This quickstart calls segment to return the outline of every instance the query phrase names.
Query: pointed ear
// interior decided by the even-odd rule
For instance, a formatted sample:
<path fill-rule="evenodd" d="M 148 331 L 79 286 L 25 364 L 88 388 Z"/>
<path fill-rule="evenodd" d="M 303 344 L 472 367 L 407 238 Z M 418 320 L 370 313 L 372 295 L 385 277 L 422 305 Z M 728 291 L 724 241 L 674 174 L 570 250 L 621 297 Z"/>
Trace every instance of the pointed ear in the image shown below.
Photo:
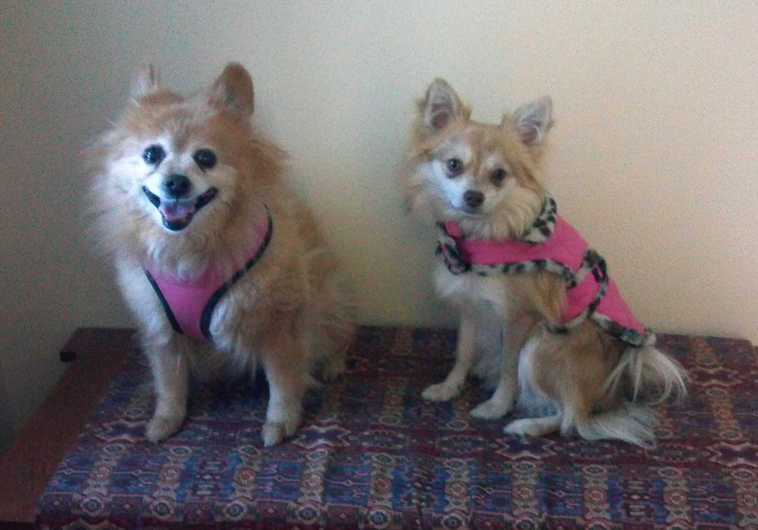
<path fill-rule="evenodd" d="M 434 132 L 438 132 L 444 129 L 454 121 L 460 118 L 464 117 L 465 112 L 462 104 L 458 96 L 454 90 L 445 80 L 438 78 L 433 81 L 427 90 L 425 98 L 420 104 L 420 109 L 423 116 L 423 122 L 426 128 Z"/>
<path fill-rule="evenodd" d="M 246 69 L 240 63 L 229 63 L 210 88 L 209 96 L 211 104 L 220 108 L 232 111 L 243 118 L 248 118 L 254 111 L 254 92 L 252 79 Z"/>
<path fill-rule="evenodd" d="M 131 97 L 137 100 L 149 94 L 159 89 L 159 76 L 157 70 L 150 64 L 143 64 L 135 74 L 132 80 L 130 91 Z"/>
<path fill-rule="evenodd" d="M 537 100 L 527 104 L 517 109 L 512 118 L 515 125 L 516 130 L 520 136 L 523 143 L 529 146 L 540 144 L 553 124 L 552 117 L 552 101 L 549 96 L 545 96 Z"/>

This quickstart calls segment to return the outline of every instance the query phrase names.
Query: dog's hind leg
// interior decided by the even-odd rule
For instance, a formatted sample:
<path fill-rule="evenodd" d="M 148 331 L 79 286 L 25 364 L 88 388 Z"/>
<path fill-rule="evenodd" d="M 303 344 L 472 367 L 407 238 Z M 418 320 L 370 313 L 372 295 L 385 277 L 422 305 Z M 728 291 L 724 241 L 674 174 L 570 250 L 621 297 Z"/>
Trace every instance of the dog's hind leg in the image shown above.
<path fill-rule="evenodd" d="M 351 291 L 344 278 L 339 272 L 333 256 L 323 247 L 317 247 L 305 256 L 307 263 L 307 289 L 310 296 L 303 327 L 305 331 L 306 343 L 313 374 L 319 374 L 324 381 L 334 380 L 345 371 L 347 352 L 355 336 L 355 326 L 349 318 L 356 312 Z"/>
<path fill-rule="evenodd" d="M 559 413 L 551 416 L 535 418 L 527 418 L 515 420 L 511 422 L 504 428 L 503 432 L 508 434 L 532 436 L 543 436 L 557 431 L 561 426 L 563 419 L 562 413 Z"/>

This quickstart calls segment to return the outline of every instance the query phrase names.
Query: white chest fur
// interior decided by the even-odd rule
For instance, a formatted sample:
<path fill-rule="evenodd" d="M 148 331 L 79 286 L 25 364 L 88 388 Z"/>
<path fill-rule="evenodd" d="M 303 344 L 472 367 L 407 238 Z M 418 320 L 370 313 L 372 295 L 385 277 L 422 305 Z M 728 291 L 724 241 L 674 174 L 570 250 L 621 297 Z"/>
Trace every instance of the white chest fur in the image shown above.
<path fill-rule="evenodd" d="M 501 315 L 506 315 L 513 306 L 515 293 L 507 287 L 508 278 L 503 276 L 492 276 L 484 277 L 468 273 L 457 275 L 452 274 L 443 263 L 438 263 L 433 274 L 435 289 L 440 297 L 457 306 L 464 305 L 470 308 L 477 308 L 490 312 L 494 310 Z"/>

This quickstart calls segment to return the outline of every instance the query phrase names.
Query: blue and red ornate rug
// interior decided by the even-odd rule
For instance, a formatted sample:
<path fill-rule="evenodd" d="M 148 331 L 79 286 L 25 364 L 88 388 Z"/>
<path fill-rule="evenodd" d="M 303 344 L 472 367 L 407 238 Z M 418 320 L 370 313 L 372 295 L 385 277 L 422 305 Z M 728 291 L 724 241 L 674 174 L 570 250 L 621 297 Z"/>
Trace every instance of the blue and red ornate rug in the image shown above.
<path fill-rule="evenodd" d="M 758 527 L 758 354 L 747 341 L 671 335 L 659 335 L 659 344 L 689 368 L 691 394 L 684 404 L 661 406 L 657 449 L 645 450 L 618 442 L 591 442 L 555 435 L 538 439 L 522 439 L 501 433 L 505 421 L 484 421 L 469 417 L 468 410 L 489 396 L 473 382 L 452 403 L 427 403 L 419 397 L 424 386 L 442 380 L 451 366 L 455 337 L 453 331 L 363 327 L 351 352 L 347 375 L 325 389 L 308 393 L 304 423 L 295 437 L 276 448 L 264 449 L 259 436 L 265 413 L 266 392 L 244 383 L 223 389 L 206 386 L 195 387 L 183 431 L 161 444 L 151 444 L 142 435 L 153 408 L 147 366 L 139 352 L 133 354 L 93 414 L 75 446 L 62 461 L 39 500 L 37 524 L 43 528 L 209 528 L 543 528 L 711 528 Z"/>

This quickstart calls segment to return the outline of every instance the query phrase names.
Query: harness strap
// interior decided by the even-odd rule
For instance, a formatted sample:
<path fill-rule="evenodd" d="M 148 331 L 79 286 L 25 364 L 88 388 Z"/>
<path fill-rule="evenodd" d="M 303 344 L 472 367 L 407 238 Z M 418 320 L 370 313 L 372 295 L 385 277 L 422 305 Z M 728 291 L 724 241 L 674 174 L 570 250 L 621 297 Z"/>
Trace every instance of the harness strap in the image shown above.
<path fill-rule="evenodd" d="M 258 232 L 259 241 L 250 250 L 253 254 L 242 267 L 230 277 L 226 279 L 213 269 L 209 269 L 195 282 L 182 282 L 168 276 L 156 274 L 144 266 L 144 272 L 149 282 L 159 299 L 169 321 L 175 332 L 201 340 L 212 340 L 210 326 L 214 310 L 226 292 L 249 270 L 260 260 L 269 245 L 273 231 L 273 223 L 270 213 L 266 207 L 265 217 L 266 227 L 263 236 Z"/>

